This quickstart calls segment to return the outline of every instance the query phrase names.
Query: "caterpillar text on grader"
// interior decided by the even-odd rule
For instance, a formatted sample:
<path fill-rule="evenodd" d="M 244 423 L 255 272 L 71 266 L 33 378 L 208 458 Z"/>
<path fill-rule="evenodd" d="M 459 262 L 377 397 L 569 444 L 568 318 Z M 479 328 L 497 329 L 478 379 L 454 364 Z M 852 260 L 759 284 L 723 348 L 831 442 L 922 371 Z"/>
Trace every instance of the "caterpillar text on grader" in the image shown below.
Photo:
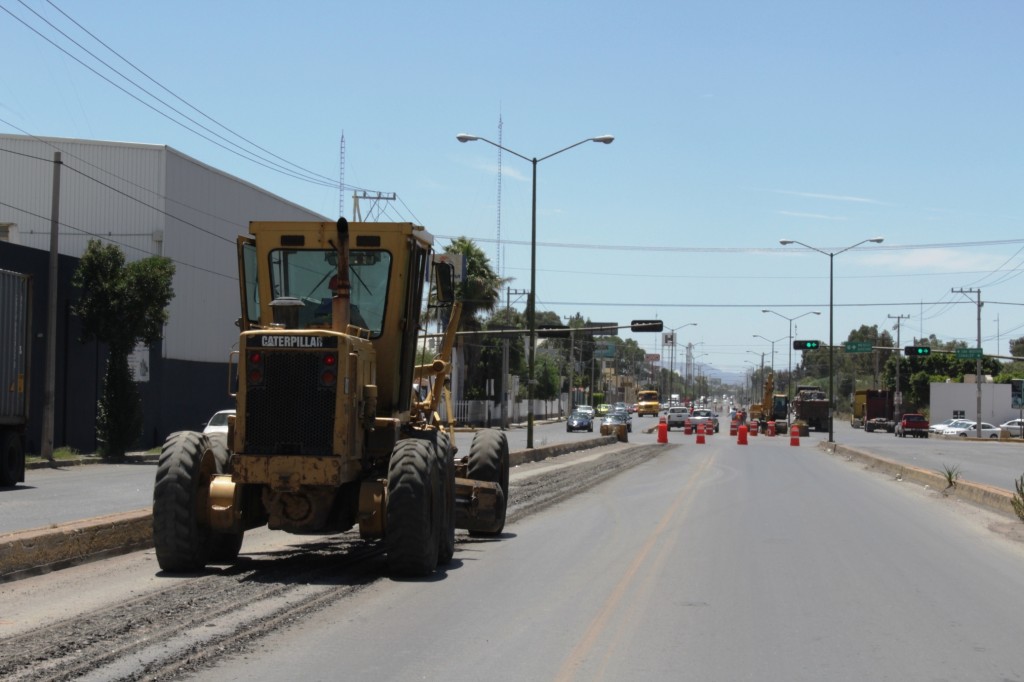
<path fill-rule="evenodd" d="M 495 536 L 503 531 L 508 493 L 509 446 L 501 430 L 477 431 L 467 455 L 456 460 L 449 399 L 447 429 L 439 416 L 462 304 L 455 302 L 451 265 L 431 262 L 433 237 L 421 227 L 406 223 L 347 223 L 343 218 L 337 222 L 252 222 L 249 235 L 237 239 L 241 308 L 237 365 L 236 416 L 229 420 L 227 437 L 180 431 L 169 436 L 162 449 L 154 488 L 153 531 L 158 565 L 167 572 L 195 571 L 210 563 L 232 562 L 238 556 L 244 531 L 264 525 L 293 533 L 345 532 L 358 524 L 362 538 L 383 540 L 390 571 L 404 575 L 427 575 L 453 558 L 455 527 L 476 535 Z M 451 305 L 449 326 L 432 363 L 416 365 L 423 292 L 433 278 L 438 302 Z M 232 353 L 228 382 L 234 381 L 236 353 Z"/>

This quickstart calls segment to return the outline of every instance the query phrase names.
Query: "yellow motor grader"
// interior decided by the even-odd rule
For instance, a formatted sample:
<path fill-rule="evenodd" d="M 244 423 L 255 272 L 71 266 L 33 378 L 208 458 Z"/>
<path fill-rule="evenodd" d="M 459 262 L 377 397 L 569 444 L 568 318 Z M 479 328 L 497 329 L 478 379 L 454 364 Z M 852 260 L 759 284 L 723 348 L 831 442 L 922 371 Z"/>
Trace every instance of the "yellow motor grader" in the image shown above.
<path fill-rule="evenodd" d="M 236 416 L 229 418 L 227 437 L 190 432 L 171 433 L 161 451 L 154 490 L 153 533 L 159 567 L 170 572 L 195 571 L 208 564 L 235 561 L 246 530 L 264 525 L 293 533 L 345 532 L 358 524 L 362 538 L 383 540 L 390 571 L 403 575 L 427 575 L 453 558 L 456 527 L 476 535 L 499 536 L 504 526 L 508 487 L 509 454 L 505 434 L 498 430 L 477 431 L 467 455 L 457 460 L 450 400 L 444 400 L 461 306 L 455 299 L 452 266 L 432 259 L 433 237 L 421 227 L 408 223 L 348 223 L 344 218 L 331 222 L 253 222 L 237 242 L 241 309 L 239 344 L 229 363 L 229 390 L 236 398 Z M 431 363 L 417 365 L 418 347 L 425 336 L 420 320 L 425 290 L 433 281 L 435 304 L 449 311 L 448 326 Z"/>

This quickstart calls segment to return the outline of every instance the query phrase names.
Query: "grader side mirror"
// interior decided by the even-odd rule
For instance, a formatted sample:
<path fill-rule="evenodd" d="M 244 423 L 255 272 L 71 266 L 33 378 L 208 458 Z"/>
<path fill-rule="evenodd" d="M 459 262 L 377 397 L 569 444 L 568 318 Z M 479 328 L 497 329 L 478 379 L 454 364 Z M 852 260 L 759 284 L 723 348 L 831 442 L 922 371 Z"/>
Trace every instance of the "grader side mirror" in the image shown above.
<path fill-rule="evenodd" d="M 455 298 L 454 267 L 451 263 L 445 262 L 434 262 L 436 276 L 437 292 L 437 298 L 439 303 L 445 304 L 454 302 Z"/>

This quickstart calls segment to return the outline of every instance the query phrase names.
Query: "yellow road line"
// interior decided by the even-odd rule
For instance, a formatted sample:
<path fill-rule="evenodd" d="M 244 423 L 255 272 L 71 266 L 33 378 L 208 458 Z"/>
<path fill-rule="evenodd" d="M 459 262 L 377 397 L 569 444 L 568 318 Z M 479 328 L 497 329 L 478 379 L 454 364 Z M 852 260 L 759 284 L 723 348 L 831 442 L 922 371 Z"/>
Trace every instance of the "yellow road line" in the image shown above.
<path fill-rule="evenodd" d="M 648 557 L 671 522 L 679 513 L 683 506 L 692 501 L 692 490 L 715 458 L 711 454 L 691 475 L 679 492 L 671 507 L 667 510 L 635 558 L 610 594 L 593 622 L 583 637 L 566 658 L 554 679 L 559 682 L 566 682 L 573 679 L 584 662 L 592 653 L 599 638 L 607 630 L 610 620 L 617 610 L 623 598 L 633 583 L 640 569 L 647 561 Z M 606 653 L 605 664 L 608 659 Z"/>

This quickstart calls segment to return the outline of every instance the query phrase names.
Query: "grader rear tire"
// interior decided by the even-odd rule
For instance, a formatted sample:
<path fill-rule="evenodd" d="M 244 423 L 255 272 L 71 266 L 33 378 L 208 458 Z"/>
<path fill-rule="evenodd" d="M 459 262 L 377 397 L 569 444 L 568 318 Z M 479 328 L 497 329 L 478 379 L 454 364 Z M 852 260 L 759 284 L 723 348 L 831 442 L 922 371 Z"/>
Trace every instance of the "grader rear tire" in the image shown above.
<path fill-rule="evenodd" d="M 430 575 L 438 564 L 441 539 L 443 484 L 437 456 L 429 441 L 410 438 L 399 442 L 392 452 L 389 464 L 386 505 L 387 557 L 389 568 L 393 574 L 414 577 Z"/>
<path fill-rule="evenodd" d="M 170 572 L 191 572 L 203 569 L 211 556 L 213 532 L 205 521 L 205 509 L 211 476 L 217 471 L 217 463 L 206 436 L 196 432 L 178 432 L 170 435 L 163 445 L 157 469 L 153 507 L 153 536 L 157 559 L 161 569 Z"/>
<path fill-rule="evenodd" d="M 476 432 L 470 449 L 467 473 L 469 479 L 498 483 L 503 493 L 500 510 L 494 523 L 488 530 L 470 530 L 470 535 L 477 537 L 494 537 L 500 534 L 504 528 L 509 490 L 509 455 L 507 439 L 503 432 L 493 429 Z"/>
<path fill-rule="evenodd" d="M 443 488 L 442 497 L 442 521 L 439 534 L 440 540 L 438 555 L 438 565 L 446 565 L 451 562 L 455 551 L 455 466 L 450 441 L 447 435 L 439 432 L 437 436 L 437 445 L 436 450 Z"/>

